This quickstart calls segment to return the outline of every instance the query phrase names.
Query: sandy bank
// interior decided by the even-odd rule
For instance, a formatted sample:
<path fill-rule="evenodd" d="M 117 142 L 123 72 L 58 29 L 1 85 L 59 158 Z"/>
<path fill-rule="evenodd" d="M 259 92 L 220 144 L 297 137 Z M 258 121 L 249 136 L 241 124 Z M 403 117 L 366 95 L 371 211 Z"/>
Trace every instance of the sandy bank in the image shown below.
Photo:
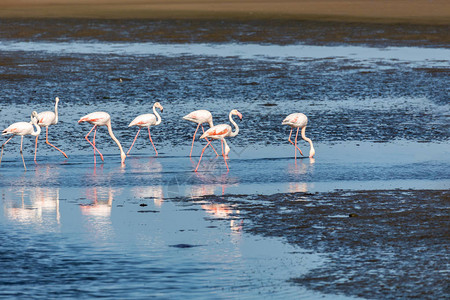
<path fill-rule="evenodd" d="M 283 19 L 306 20 L 343 21 L 357 21 L 391 23 L 395 22 L 429 24 L 450 24 L 450 2 L 445 0 L 399 0 L 395 1 L 383 0 L 353 0 L 349 1 L 331 0 L 282 0 L 278 1 L 258 0 L 231 0 L 225 1 L 203 0 L 192 1 L 172 0 L 163 1 L 159 0 L 136 0 L 127 2 L 116 0 L 44 0 L 40 1 L 28 0 L 5 0 L 0 2 L 0 18 L 26 18 L 30 17 L 47 18 L 95 18 L 132 19 L 136 18 L 153 19 L 179 19 L 188 18 L 211 19 L 227 18 L 248 19 Z"/>

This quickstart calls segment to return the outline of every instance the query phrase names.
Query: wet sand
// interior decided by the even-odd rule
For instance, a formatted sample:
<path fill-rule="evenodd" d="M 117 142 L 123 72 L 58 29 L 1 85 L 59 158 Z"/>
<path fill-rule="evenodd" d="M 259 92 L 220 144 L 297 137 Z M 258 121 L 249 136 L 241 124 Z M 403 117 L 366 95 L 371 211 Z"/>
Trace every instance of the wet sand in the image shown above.
<path fill-rule="evenodd" d="M 436 0 L 392 1 L 384 0 L 378 1 L 364 0 L 342 1 L 331 0 L 311 1 L 305 0 L 287 1 L 248 0 L 220 1 L 205 0 L 199 1 L 177 1 L 139 0 L 124 4 L 123 1 L 111 0 L 81 1 L 72 0 L 68 1 L 33 1 L 29 0 L 21 1 L 8 0 L 0 2 L 0 17 L 25 18 L 33 17 L 42 18 L 94 18 L 135 19 L 264 19 L 320 20 L 325 21 L 354 21 L 393 23 L 402 22 L 424 24 L 450 24 L 450 2 L 443 0 Z"/>

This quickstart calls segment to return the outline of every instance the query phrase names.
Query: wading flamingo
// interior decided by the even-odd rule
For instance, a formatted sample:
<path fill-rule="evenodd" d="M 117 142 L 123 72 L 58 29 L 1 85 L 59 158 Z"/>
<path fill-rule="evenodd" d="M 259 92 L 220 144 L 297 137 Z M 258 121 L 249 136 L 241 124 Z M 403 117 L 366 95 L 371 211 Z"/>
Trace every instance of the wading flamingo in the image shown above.
<path fill-rule="evenodd" d="M 45 127 L 46 129 L 46 144 L 47 144 L 59 151 L 66 157 L 64 158 L 68 158 L 68 156 L 61 150 L 52 144 L 48 141 L 48 128 L 50 125 L 54 125 L 58 123 L 58 109 L 59 97 L 55 97 L 55 112 L 49 111 L 45 111 L 38 114 L 38 125 L 41 127 Z M 36 136 L 36 137 L 34 162 L 36 162 L 37 144 L 39 135 Z"/>
<path fill-rule="evenodd" d="M 198 125 L 195 132 L 193 136 L 191 148 L 189 157 L 190 156 L 191 157 L 196 134 L 201 125 L 202 129 L 203 133 L 205 133 L 202 123 L 208 123 L 210 127 L 210 128 L 214 126 L 213 124 L 212 115 L 208 110 L 196 110 L 183 117 L 184 120 L 190 121 L 198 124 Z M 212 145 L 213 144 L 209 144 L 216 154 L 218 156 L 217 152 Z M 208 138 L 206 140 L 209 142 Z"/>
<path fill-rule="evenodd" d="M 21 136 L 20 154 L 21 154 L 25 171 L 27 170 L 24 159 L 22 150 L 23 146 L 23 136 L 26 135 L 38 136 L 41 132 L 41 128 L 38 125 L 38 115 L 36 111 L 33 111 L 31 115 L 31 124 L 28 122 L 18 122 L 14 123 L 4 130 L 3 129 L 2 135 L 13 134 L 6 142 L 2 144 L 1 148 L 0 161 L 0 165 L 1 163 L 4 147 L 14 136 L 18 135 Z M 36 127 L 36 131 L 34 131 L 34 127 Z"/>
<path fill-rule="evenodd" d="M 126 154 L 128 155 L 132 148 L 137 138 L 139 133 L 142 128 L 146 127 L 148 128 L 149 138 L 151 142 L 156 153 L 156 156 L 158 156 L 158 153 L 154 144 L 153 143 L 150 132 L 150 126 L 155 125 L 159 125 L 161 122 L 161 118 L 159 114 L 157 113 L 156 108 L 159 108 L 163 113 L 163 108 L 161 104 L 159 102 L 155 102 L 153 106 L 153 113 L 155 114 L 144 114 L 140 115 L 133 120 L 129 125 L 128 127 L 134 126 L 138 126 L 140 128 L 139 129 L 134 139 L 130 148 L 127 152 Z"/>
<path fill-rule="evenodd" d="M 239 132 L 239 128 L 232 118 L 233 115 L 237 115 L 242 120 L 242 114 L 234 108 L 229 114 L 229 118 L 230 122 L 234 125 L 235 129 L 233 133 L 231 126 L 227 124 L 222 124 L 214 126 L 209 129 L 205 132 L 203 134 L 199 139 L 205 138 L 208 142 L 206 146 L 202 150 L 200 158 L 196 168 L 194 172 L 197 172 L 203 154 L 205 150 L 211 142 L 207 139 L 208 137 L 212 139 L 221 140 L 222 150 L 222 154 L 224 158 L 225 164 L 227 168 L 227 171 L 229 171 L 228 165 L 226 161 L 230 149 L 224 137 L 232 137 L 236 136 Z M 225 153 L 224 150 L 224 143 L 225 145 Z"/>
<path fill-rule="evenodd" d="M 102 161 L 104 161 L 103 156 L 100 152 L 95 145 L 95 138 L 96 134 L 97 126 L 107 126 L 109 134 L 119 147 L 121 156 L 121 163 L 123 164 L 126 158 L 126 156 L 120 143 L 114 135 L 111 126 L 111 119 L 109 114 L 105 112 L 94 112 L 82 117 L 77 123 L 87 122 L 94 125 L 93 127 L 85 137 L 86 140 L 93 146 L 94 152 L 94 164 L 96 163 L 96 159 L 95 152 L 98 152 Z M 94 129 L 94 135 L 92 142 L 87 138 Z"/>
<path fill-rule="evenodd" d="M 305 135 L 306 127 L 308 120 L 307 116 L 302 113 L 294 113 L 289 115 L 283 120 L 282 125 L 287 125 L 292 127 L 290 132 L 289 139 L 288 137 L 289 142 L 295 146 L 294 151 L 295 149 L 295 160 L 297 157 L 297 148 L 302 156 L 303 155 L 302 151 L 300 149 L 297 145 L 297 139 L 299 130 L 301 127 L 301 137 L 310 144 L 310 148 L 309 157 L 312 158 L 315 154 L 315 150 L 312 143 L 311 139 L 307 138 Z M 292 130 L 297 127 L 297 131 L 295 139 L 295 143 L 291 141 Z"/>

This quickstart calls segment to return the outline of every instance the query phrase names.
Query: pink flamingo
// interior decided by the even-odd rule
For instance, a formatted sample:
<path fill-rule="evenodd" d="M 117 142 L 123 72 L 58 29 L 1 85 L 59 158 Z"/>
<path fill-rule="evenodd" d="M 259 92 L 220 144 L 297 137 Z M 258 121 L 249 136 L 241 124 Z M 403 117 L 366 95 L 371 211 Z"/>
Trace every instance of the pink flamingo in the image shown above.
<path fill-rule="evenodd" d="M 187 120 L 198 124 L 198 125 L 194 134 L 193 137 L 190 153 L 189 157 L 191 157 L 196 134 L 199 128 L 200 125 L 202 128 L 203 133 L 205 133 L 202 123 L 208 123 L 210 127 L 210 128 L 214 126 L 213 124 L 212 115 L 208 110 L 196 110 L 183 117 L 184 120 Z M 218 156 L 217 152 L 212 145 L 213 144 L 209 144 L 216 154 Z M 206 140 L 209 142 L 208 138 Z"/>
<path fill-rule="evenodd" d="M 197 172 L 203 154 L 205 150 L 211 142 L 207 139 L 208 137 L 212 139 L 221 140 L 222 152 L 227 170 L 229 171 L 228 165 L 226 161 L 230 149 L 224 137 L 232 137 L 236 136 L 239 132 L 239 128 L 232 118 L 233 115 L 237 115 L 242 120 L 242 114 L 234 108 L 229 114 L 229 118 L 230 122 L 234 125 L 235 129 L 233 133 L 231 126 L 227 124 L 222 124 L 214 126 L 209 129 L 205 132 L 203 134 L 200 138 L 205 138 L 208 142 L 206 146 L 202 150 L 200 158 L 196 168 L 194 172 Z M 224 143 L 225 145 L 225 153 L 224 150 Z"/>
<path fill-rule="evenodd" d="M 134 139 L 130 148 L 127 153 L 127 155 L 128 155 L 132 148 L 137 138 L 139 133 L 142 128 L 146 127 L 148 128 L 149 138 L 153 146 L 156 153 L 156 156 L 158 156 L 158 153 L 154 144 L 153 143 L 150 132 L 150 126 L 155 125 L 159 125 L 161 122 L 161 118 L 159 114 L 157 113 L 156 108 L 159 108 L 163 113 L 163 108 L 161 104 L 159 102 L 155 102 L 153 106 L 153 110 L 154 114 L 144 114 L 140 115 L 133 120 L 129 125 L 128 127 L 134 126 L 138 126 L 140 128 L 139 129 Z"/>
<path fill-rule="evenodd" d="M 28 135 L 37 136 L 41 133 L 41 129 L 38 125 L 38 115 L 36 111 L 33 111 L 31 115 L 31 124 L 28 122 L 18 122 L 14 123 L 4 130 L 3 129 L 2 135 L 13 134 L 6 142 L 2 144 L 1 148 L 0 161 L 0 165 L 1 163 L 4 147 L 14 136 L 18 135 L 21 136 L 20 154 L 21 154 L 25 171 L 27 170 L 24 159 L 23 154 L 23 139 L 24 135 Z M 36 131 L 34 131 L 34 127 L 36 127 Z"/>
<path fill-rule="evenodd" d="M 295 146 L 295 160 L 297 157 L 297 148 L 302 156 L 303 155 L 302 151 L 300 149 L 297 145 L 297 141 L 299 129 L 302 128 L 301 133 L 302 138 L 310 144 L 310 148 L 309 157 L 312 158 L 315 154 L 315 150 L 312 143 L 311 139 L 307 138 L 305 135 L 306 127 L 308 120 L 307 116 L 302 113 L 294 113 L 289 115 L 283 120 L 282 125 L 287 125 L 292 127 L 290 132 L 289 139 L 288 137 L 289 142 Z M 297 128 L 297 131 L 295 139 L 295 144 L 291 141 L 291 137 L 293 129 L 293 128 Z"/>
<path fill-rule="evenodd" d="M 93 146 L 94 152 L 94 164 L 96 163 L 96 159 L 95 152 L 98 152 L 102 161 L 104 161 L 103 156 L 100 152 L 95 145 L 95 138 L 96 134 L 97 126 L 106 126 L 111 137 L 116 143 L 120 149 L 121 159 L 121 163 L 123 164 L 126 158 L 126 154 L 124 152 L 120 143 L 113 133 L 111 125 L 111 118 L 109 114 L 105 112 L 94 112 L 82 117 L 77 123 L 87 122 L 93 125 L 93 127 L 85 137 L 86 140 Z M 94 136 L 92 142 L 87 138 L 94 129 Z"/>
<path fill-rule="evenodd" d="M 58 109 L 59 97 L 55 97 L 55 112 L 49 111 L 45 111 L 38 114 L 38 125 L 41 127 L 45 127 L 46 129 L 46 144 L 47 144 L 59 151 L 63 154 L 65 158 L 69 157 L 61 150 L 52 144 L 48 141 L 48 128 L 50 125 L 54 125 L 58 123 Z M 35 152 L 34 161 L 36 162 L 37 145 L 39 134 L 37 137 L 36 135 Z"/>

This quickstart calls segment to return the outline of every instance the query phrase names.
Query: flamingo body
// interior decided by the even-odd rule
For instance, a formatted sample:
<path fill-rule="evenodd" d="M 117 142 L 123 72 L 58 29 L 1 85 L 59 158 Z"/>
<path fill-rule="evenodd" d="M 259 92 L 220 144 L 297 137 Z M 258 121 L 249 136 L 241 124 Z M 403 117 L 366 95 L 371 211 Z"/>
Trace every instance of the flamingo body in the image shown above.
<path fill-rule="evenodd" d="M 308 120 L 307 116 L 302 113 L 294 113 L 289 115 L 283 120 L 282 125 L 287 125 L 296 128 L 301 128 L 306 126 L 308 121 Z"/>
<path fill-rule="evenodd" d="M 38 114 L 38 125 L 41 127 L 46 127 L 48 126 L 57 124 L 57 118 L 55 113 L 51 111 L 45 111 Z"/>
<path fill-rule="evenodd" d="M 129 125 L 128 127 L 137 126 L 141 128 L 149 127 L 155 125 L 156 125 L 157 119 L 155 115 L 153 114 L 142 114 L 144 115 L 140 115 L 133 120 Z"/>
<path fill-rule="evenodd" d="M 87 122 L 93 125 L 102 126 L 106 126 L 108 122 L 110 122 L 111 119 L 109 114 L 105 112 L 94 112 L 80 118 L 80 121 L 79 119 L 78 123 Z"/>
<path fill-rule="evenodd" d="M 206 137 L 217 140 L 222 139 L 228 136 L 232 131 L 232 129 L 230 125 L 226 124 L 220 124 L 215 126 L 214 126 L 209 129 L 205 132 L 204 132 L 200 138 L 201 139 Z"/>
<path fill-rule="evenodd" d="M 109 114 L 105 112 L 94 112 L 80 118 L 78 123 L 88 122 L 94 126 L 84 138 L 93 146 L 94 150 L 94 163 L 96 162 L 95 153 L 98 152 L 103 162 L 103 156 L 100 152 L 95 145 L 95 138 L 97 126 L 106 126 L 109 134 L 111 138 L 115 141 L 119 148 L 121 157 L 121 163 L 124 164 L 126 156 L 120 143 L 113 133 L 111 123 L 111 118 Z M 88 138 L 88 137 L 93 130 L 95 130 L 93 139 L 92 143 Z"/>
<path fill-rule="evenodd" d="M 302 113 L 293 113 L 289 115 L 282 121 L 282 125 L 287 125 L 291 127 L 290 135 L 289 136 L 288 141 L 295 146 L 295 159 L 297 156 L 297 150 L 299 150 L 300 154 L 303 155 L 302 151 L 300 149 L 297 145 L 297 141 L 299 129 L 301 128 L 301 137 L 310 144 L 310 148 L 309 157 L 312 158 L 315 154 L 315 150 L 312 142 L 311 139 L 307 138 L 305 134 L 306 128 L 308 121 L 308 119 L 306 115 Z M 297 128 L 297 131 L 295 139 L 295 143 L 291 141 L 291 137 L 293 129 L 293 128 Z"/>
<path fill-rule="evenodd" d="M 196 110 L 183 117 L 183 119 L 189 121 L 199 124 L 208 123 L 210 127 L 213 127 L 212 113 L 207 110 Z"/>
<path fill-rule="evenodd" d="M 34 126 L 31 124 L 27 122 L 17 122 L 12 124 L 7 128 L 2 131 L 2 135 L 7 135 L 9 134 L 21 136 L 27 135 L 31 135 L 34 131 Z"/>

